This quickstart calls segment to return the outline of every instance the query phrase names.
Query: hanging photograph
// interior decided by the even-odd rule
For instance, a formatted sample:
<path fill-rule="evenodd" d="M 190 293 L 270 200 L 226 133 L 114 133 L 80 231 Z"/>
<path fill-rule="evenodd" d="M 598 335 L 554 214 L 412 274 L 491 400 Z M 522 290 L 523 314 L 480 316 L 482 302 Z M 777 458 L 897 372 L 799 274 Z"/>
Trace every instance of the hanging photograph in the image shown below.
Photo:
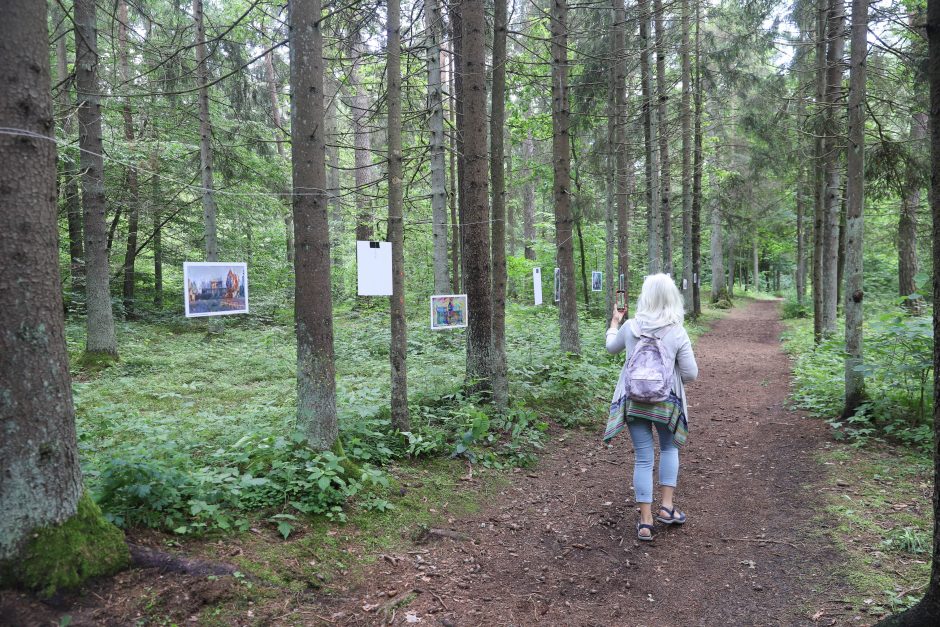
<path fill-rule="evenodd" d="M 534 300 L 534 305 L 539 305 L 543 304 L 542 286 L 541 273 L 541 269 L 537 267 L 533 269 L 533 278 Z"/>
<path fill-rule="evenodd" d="M 393 295 L 392 278 L 392 246 L 391 242 L 356 241 L 357 264 L 358 296 L 389 296 Z"/>
<path fill-rule="evenodd" d="M 184 301 L 186 317 L 200 317 L 248 313 L 248 295 L 247 264 L 243 262 L 239 263 L 215 262 L 184 262 Z"/>
<path fill-rule="evenodd" d="M 554 272 L 554 301 L 559 303 L 560 299 L 560 293 L 561 289 L 560 284 L 560 269 L 555 267 Z"/>
<path fill-rule="evenodd" d="M 468 315 L 467 294 L 459 295 L 431 295 L 430 302 L 431 330 L 467 327 Z"/>
<path fill-rule="evenodd" d="M 602 290 L 603 273 L 599 271 L 592 271 L 592 277 L 591 288 L 592 292 L 601 292 Z"/>

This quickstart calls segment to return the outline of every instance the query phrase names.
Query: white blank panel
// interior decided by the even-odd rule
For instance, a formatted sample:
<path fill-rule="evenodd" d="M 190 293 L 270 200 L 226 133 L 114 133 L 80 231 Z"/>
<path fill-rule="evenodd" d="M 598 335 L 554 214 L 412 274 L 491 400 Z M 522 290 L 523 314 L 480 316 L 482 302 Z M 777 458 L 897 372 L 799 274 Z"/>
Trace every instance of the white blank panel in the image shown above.
<path fill-rule="evenodd" d="M 388 242 L 357 241 L 357 262 L 358 296 L 389 296 L 393 295 L 392 278 L 392 244 Z"/>

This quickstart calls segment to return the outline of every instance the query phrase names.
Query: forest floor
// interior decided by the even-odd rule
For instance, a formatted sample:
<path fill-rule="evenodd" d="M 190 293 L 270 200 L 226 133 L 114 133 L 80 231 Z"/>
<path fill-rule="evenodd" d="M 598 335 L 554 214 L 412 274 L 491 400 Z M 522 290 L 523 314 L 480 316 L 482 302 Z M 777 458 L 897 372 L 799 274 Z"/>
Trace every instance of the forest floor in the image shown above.
<path fill-rule="evenodd" d="M 450 509 L 445 502 L 437 526 L 412 529 L 411 536 L 363 561 L 365 532 L 328 531 L 346 541 L 347 568 L 321 587 L 295 580 L 278 587 L 239 573 L 232 577 L 133 569 L 87 587 L 80 593 L 42 604 L 20 593 L 0 592 L 0 624 L 163 624 L 368 625 L 383 624 L 470 625 L 709 625 L 870 624 L 878 614 L 850 581 L 852 555 L 834 540 L 840 521 L 832 516 L 832 496 L 850 498 L 851 470 L 831 461 L 835 448 L 825 423 L 786 409 L 790 364 L 780 345 L 779 302 L 754 301 L 719 320 L 695 344 L 701 377 L 690 386 L 690 439 L 682 453 L 677 505 L 690 517 L 683 527 L 658 528 L 653 543 L 635 541 L 636 512 L 631 494 L 632 452 L 628 434 L 620 434 L 609 447 L 601 442 L 602 423 L 576 430 L 551 429 L 551 442 L 536 467 L 497 474 L 457 467 Z M 234 538 L 185 547 L 186 552 L 205 559 L 238 564 L 243 553 L 260 562 L 249 541 Z M 311 560 L 300 550 L 267 558 L 274 562 Z M 480 507 L 457 507 L 466 494 L 475 496 Z M 147 544 L 147 534 L 132 539 Z"/>

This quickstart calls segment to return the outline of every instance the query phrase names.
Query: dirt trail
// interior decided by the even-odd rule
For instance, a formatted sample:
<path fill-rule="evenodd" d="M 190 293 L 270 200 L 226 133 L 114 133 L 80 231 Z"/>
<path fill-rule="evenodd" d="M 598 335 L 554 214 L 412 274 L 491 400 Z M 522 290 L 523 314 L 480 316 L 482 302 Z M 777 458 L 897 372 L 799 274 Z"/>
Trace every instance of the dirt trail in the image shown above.
<path fill-rule="evenodd" d="M 695 348 L 701 378 L 689 386 L 691 439 L 682 452 L 677 502 L 690 518 L 683 528 L 667 529 L 659 525 L 654 543 L 636 543 L 631 483 L 633 454 L 626 431 L 608 447 L 600 443 L 601 423 L 591 430 L 555 434 L 555 446 L 533 471 L 518 472 L 500 500 L 477 514 L 448 526 L 470 540 L 443 538 L 377 562 L 364 577 L 365 584 L 327 602 L 311 614 L 339 624 L 417 623 L 428 625 L 754 625 L 831 624 L 840 613 L 843 584 L 832 574 L 840 558 L 810 520 L 819 512 L 816 490 L 822 479 L 812 453 L 827 440 L 825 425 L 785 410 L 790 365 L 779 344 L 778 302 L 756 302 L 732 312 L 699 340 Z"/>

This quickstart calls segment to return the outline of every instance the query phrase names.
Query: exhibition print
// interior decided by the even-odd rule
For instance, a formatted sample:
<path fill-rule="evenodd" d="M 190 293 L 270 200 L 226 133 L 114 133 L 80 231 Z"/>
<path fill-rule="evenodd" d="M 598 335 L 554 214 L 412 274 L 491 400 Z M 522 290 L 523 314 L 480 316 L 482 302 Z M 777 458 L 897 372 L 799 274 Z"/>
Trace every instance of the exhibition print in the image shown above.
<path fill-rule="evenodd" d="M 602 291 L 603 272 L 598 271 L 592 271 L 592 292 L 598 292 Z"/>
<path fill-rule="evenodd" d="M 186 317 L 200 317 L 248 313 L 248 293 L 247 264 L 243 262 L 238 263 L 218 262 L 184 262 L 184 300 Z"/>
<path fill-rule="evenodd" d="M 467 294 L 459 295 L 432 295 L 430 299 L 431 330 L 467 327 L 468 315 Z"/>

